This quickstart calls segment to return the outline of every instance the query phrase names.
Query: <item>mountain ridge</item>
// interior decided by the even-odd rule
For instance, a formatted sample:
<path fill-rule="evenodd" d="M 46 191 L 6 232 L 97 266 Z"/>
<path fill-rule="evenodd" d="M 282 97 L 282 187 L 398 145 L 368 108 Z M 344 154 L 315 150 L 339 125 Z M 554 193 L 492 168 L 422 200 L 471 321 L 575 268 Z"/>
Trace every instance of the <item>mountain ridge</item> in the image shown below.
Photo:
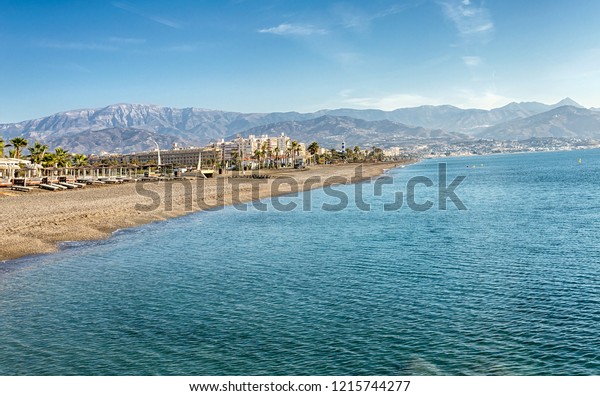
<path fill-rule="evenodd" d="M 548 111 L 525 118 L 518 119 L 510 121 L 488 128 L 477 135 L 477 137 L 489 138 L 493 138 L 497 140 L 523 140 L 536 137 L 572 138 L 595 139 L 600 138 L 600 114 L 589 109 L 569 105 L 565 105 Z"/>
<path fill-rule="evenodd" d="M 375 146 L 385 146 L 399 144 L 407 140 L 445 139 L 450 140 L 464 140 L 470 137 L 462 133 L 448 132 L 438 129 L 430 129 L 417 126 L 411 126 L 388 120 L 370 121 L 343 116 L 324 115 L 314 119 L 298 121 L 288 121 L 251 128 L 238 135 L 245 137 L 256 135 L 283 133 L 297 140 L 306 142 L 317 141 L 322 147 L 339 147 L 343 141 L 356 145 L 368 147 Z M 236 135 L 231 135 L 225 139 L 233 139 Z"/>
<path fill-rule="evenodd" d="M 98 108 L 71 110 L 32 120 L 0 125 L 0 135 L 6 140 L 16 136 L 76 150 L 123 152 L 137 150 L 152 149 L 154 144 L 141 138 L 160 140 L 162 145 L 201 145 L 240 134 L 278 134 L 283 132 L 299 134 L 293 139 L 323 139 L 325 144 L 331 144 L 345 140 L 350 144 L 353 140 L 366 144 L 372 142 L 382 145 L 401 144 L 402 139 L 444 139 L 477 138 L 524 139 L 546 133 L 550 136 L 578 136 L 580 127 L 582 136 L 597 138 L 594 119 L 600 115 L 597 109 L 586 109 L 570 98 L 566 98 L 552 105 L 535 102 L 512 102 L 504 106 L 490 110 L 474 109 L 463 109 L 449 105 L 426 105 L 389 111 L 374 109 L 354 109 L 348 108 L 320 110 L 312 113 L 286 112 L 260 113 L 245 113 L 195 108 L 175 108 L 152 105 L 120 103 Z M 564 107 L 575 109 L 562 115 L 565 121 L 552 123 L 545 117 L 534 117 Z M 139 133 L 140 138 L 132 137 L 132 131 Z M 316 130 L 316 125 L 322 125 L 323 131 Z M 547 126 L 535 126 L 538 122 Z M 325 136 L 327 130 L 334 131 Z"/>

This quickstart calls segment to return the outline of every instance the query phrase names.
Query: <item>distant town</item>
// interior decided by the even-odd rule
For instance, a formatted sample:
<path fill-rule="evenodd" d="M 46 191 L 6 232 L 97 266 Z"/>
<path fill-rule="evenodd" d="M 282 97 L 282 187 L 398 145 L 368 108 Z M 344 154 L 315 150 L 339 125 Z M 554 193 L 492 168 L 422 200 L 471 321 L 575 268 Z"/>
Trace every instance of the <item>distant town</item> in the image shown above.
<path fill-rule="evenodd" d="M 180 175 L 187 172 L 203 172 L 207 175 L 225 174 L 232 170 L 252 170 L 290 168 L 301 169 L 311 165 L 362 162 L 374 162 L 424 158 L 549 151 L 591 149 L 600 147 L 600 141 L 578 138 L 533 138 L 517 141 L 503 141 L 491 139 L 470 139 L 459 141 L 449 141 L 445 139 L 420 139 L 408 140 L 401 146 L 381 148 L 376 146 L 362 147 L 341 142 L 339 147 L 329 148 L 320 147 L 318 142 L 300 142 L 283 133 L 275 136 L 266 135 L 239 137 L 227 141 L 222 139 L 201 147 L 181 147 L 174 143 L 171 147 L 162 147 L 152 139 L 148 141 L 155 146 L 155 150 L 127 153 L 103 153 L 99 155 L 88 155 L 71 153 L 59 147 L 52 152 L 49 147 L 38 142 L 32 145 L 26 139 L 12 138 L 7 146 L 2 140 L 2 146 L 13 147 L 8 156 L 0 161 L 0 172 L 1 186 L 12 187 L 17 177 L 31 178 L 67 174 L 89 174 L 91 169 L 95 169 L 98 177 L 100 168 L 106 174 L 106 168 L 132 167 L 144 169 L 148 175 L 153 168 L 156 174 Z M 29 150 L 28 156 L 24 150 Z"/>
<path fill-rule="evenodd" d="M 469 140 L 454 142 L 429 140 L 425 142 L 421 141 L 410 141 L 401 147 L 393 147 L 383 150 L 384 156 L 388 158 L 404 157 L 408 156 L 417 158 L 455 156 L 482 155 L 509 153 L 574 150 L 600 148 L 600 141 L 588 139 L 574 138 L 558 138 L 548 137 L 546 138 L 532 138 L 524 140 L 514 141 L 505 141 L 490 139 L 485 139 Z"/>
<path fill-rule="evenodd" d="M 157 146 L 155 150 L 123 154 L 104 153 L 100 155 L 90 155 L 89 163 L 122 164 L 150 164 L 177 167 L 181 169 L 198 169 L 203 168 L 226 169 L 243 169 L 254 170 L 263 168 L 302 167 L 307 165 L 374 160 L 380 161 L 407 158 L 416 158 L 462 156 L 547 151 L 573 150 L 599 148 L 600 142 L 594 140 L 577 138 L 534 138 L 518 141 L 502 141 L 490 139 L 469 140 L 452 142 L 439 139 L 419 139 L 408 141 L 402 146 L 391 147 L 383 149 L 375 146 L 361 148 L 356 145 L 347 145 L 343 141 L 338 148 L 321 148 L 317 142 L 308 143 L 296 141 L 282 133 L 279 137 L 270 135 L 240 137 L 230 141 L 220 140 L 202 147 L 174 147 L 162 148 Z"/>

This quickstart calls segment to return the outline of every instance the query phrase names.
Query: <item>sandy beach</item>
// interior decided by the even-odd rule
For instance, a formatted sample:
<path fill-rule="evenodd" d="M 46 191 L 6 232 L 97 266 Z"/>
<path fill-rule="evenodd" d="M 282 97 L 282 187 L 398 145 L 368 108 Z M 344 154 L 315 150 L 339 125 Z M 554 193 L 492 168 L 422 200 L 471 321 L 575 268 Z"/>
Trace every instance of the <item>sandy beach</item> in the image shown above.
<path fill-rule="evenodd" d="M 301 190 L 321 187 L 326 184 L 352 183 L 376 177 L 399 163 L 374 163 L 369 164 L 348 164 L 317 166 L 302 170 L 287 169 L 261 172 L 269 175 L 269 179 L 254 179 L 238 177 L 228 177 L 211 179 L 157 182 L 129 183 L 118 185 L 89 186 L 85 189 L 51 192 L 36 189 L 28 194 L 0 189 L 0 261 L 34 254 L 49 253 L 57 250 L 60 242 L 104 239 L 109 237 L 115 230 L 137 226 L 151 222 L 180 216 L 203 209 L 240 202 L 246 202 L 275 195 L 280 195 Z M 362 165 L 362 173 L 357 178 L 356 167 Z"/>

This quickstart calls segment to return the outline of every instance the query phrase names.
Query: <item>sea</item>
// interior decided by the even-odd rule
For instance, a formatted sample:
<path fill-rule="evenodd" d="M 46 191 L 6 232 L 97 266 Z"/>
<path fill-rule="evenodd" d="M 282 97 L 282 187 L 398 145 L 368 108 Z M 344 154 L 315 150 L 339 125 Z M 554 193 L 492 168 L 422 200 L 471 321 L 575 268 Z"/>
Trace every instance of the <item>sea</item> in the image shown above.
<path fill-rule="evenodd" d="M 330 188 L 263 201 L 266 211 L 259 205 L 206 211 L 118 232 L 105 241 L 64 244 L 59 252 L 0 263 L 0 375 L 600 375 L 600 150 L 428 159 L 409 166 L 389 170 L 380 182 L 335 185 Z M 445 186 L 454 199 L 439 200 Z M 281 210 L 282 205 L 297 203 L 294 210 Z M 451 189 L 447 186 L 454 180 L 463 180 Z M 444 167 L 447 181 L 439 180 Z"/>

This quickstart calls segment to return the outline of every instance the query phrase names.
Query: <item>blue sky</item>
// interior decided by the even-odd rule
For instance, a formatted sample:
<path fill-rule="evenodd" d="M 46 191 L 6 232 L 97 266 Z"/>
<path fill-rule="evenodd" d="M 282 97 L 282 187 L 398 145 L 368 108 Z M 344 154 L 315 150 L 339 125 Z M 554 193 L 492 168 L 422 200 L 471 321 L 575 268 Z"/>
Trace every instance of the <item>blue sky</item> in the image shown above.
<path fill-rule="evenodd" d="M 513 101 L 537 101 L 552 103 L 568 96 L 588 107 L 600 107 L 600 1 L 480 1 L 470 0 L 360 1 L 225 0 L 169 1 L 18 1 L 0 1 L 0 47 L 3 55 L 0 64 L 0 122 L 14 122 L 68 110 L 126 102 L 250 112 L 303 111 L 342 107 L 390 109 L 428 104 L 450 104 L 462 107 L 494 108 Z"/>

